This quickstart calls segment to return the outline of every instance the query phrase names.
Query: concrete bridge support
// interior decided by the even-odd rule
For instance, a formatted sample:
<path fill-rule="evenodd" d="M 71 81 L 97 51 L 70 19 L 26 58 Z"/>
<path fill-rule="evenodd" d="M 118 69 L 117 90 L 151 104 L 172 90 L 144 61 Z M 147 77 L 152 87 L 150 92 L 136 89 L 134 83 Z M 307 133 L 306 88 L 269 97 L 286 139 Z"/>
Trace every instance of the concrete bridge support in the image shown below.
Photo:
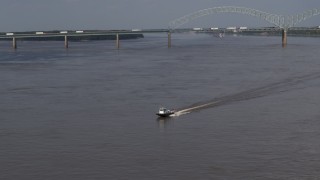
<path fill-rule="evenodd" d="M 67 49 L 69 47 L 68 44 L 68 36 L 65 36 L 65 48 Z"/>
<path fill-rule="evenodd" d="M 12 43 L 13 49 L 17 49 L 17 42 L 15 37 L 13 37 L 13 39 Z"/>
<path fill-rule="evenodd" d="M 120 40 L 118 32 L 116 35 L 116 48 L 119 49 L 120 47 Z"/>
<path fill-rule="evenodd" d="M 168 48 L 171 48 L 171 32 L 168 32 Z"/>
<path fill-rule="evenodd" d="M 286 47 L 287 43 L 287 29 L 282 29 L 282 46 L 285 47 Z"/>

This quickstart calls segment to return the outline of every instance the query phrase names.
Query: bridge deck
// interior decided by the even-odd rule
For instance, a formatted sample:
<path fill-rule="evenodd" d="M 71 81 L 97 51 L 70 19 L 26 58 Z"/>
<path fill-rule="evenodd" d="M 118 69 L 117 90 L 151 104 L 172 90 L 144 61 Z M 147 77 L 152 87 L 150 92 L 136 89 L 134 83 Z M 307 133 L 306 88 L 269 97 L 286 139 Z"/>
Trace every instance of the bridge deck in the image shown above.
<path fill-rule="evenodd" d="M 72 31 L 66 33 L 62 33 L 58 32 L 58 33 L 47 32 L 43 32 L 43 34 L 36 34 L 36 32 L 22 33 L 14 33 L 10 35 L 8 35 L 5 33 L 0 33 L 0 38 L 3 39 L 12 39 L 13 37 L 18 38 L 23 38 L 42 37 L 54 37 L 73 36 L 95 36 L 108 35 L 127 34 L 135 34 L 154 33 L 168 33 L 169 31 L 170 30 L 162 29 L 157 29 L 153 30 L 149 30 L 133 31 L 97 31 L 83 32 L 79 33 Z"/>

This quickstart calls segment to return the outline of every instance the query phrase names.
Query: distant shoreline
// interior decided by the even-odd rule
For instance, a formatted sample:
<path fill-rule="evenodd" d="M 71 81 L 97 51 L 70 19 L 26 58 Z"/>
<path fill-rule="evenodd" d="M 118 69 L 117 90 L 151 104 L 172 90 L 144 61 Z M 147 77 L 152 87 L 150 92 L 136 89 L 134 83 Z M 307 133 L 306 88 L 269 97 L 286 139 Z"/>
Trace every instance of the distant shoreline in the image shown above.
<path fill-rule="evenodd" d="M 282 30 L 279 28 L 271 27 L 269 28 L 260 28 L 254 29 L 256 28 L 241 30 L 237 29 L 231 30 L 226 29 L 212 30 L 205 29 L 201 31 L 195 31 L 198 33 L 218 34 L 225 34 L 244 35 L 263 36 L 281 36 L 282 34 Z M 304 37 L 320 37 L 320 29 L 318 28 L 292 28 L 287 31 L 287 35 L 289 36 Z"/>
<path fill-rule="evenodd" d="M 288 36 L 308 37 L 320 37 L 320 31 L 318 30 L 289 30 L 287 33 Z M 257 31 L 250 31 L 240 32 L 237 34 L 244 35 L 252 35 L 269 36 L 280 36 L 282 35 L 282 31 L 280 30 L 278 31 L 263 31 L 265 32 Z"/>

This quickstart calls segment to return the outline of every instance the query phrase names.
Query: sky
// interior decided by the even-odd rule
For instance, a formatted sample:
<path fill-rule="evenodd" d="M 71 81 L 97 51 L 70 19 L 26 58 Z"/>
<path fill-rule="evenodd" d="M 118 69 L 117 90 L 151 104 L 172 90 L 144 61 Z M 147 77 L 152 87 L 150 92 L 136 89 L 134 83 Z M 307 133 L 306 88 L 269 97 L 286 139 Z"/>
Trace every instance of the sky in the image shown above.
<path fill-rule="evenodd" d="M 167 28 L 170 21 L 199 10 L 209 8 L 221 6 L 238 6 L 252 8 L 259 10 L 276 14 L 287 15 L 294 15 L 310 9 L 320 8 L 320 0 L 0 0 L 0 32 L 33 31 L 58 30 L 82 30 L 97 29 L 101 30 L 120 29 L 146 29 Z M 210 15 L 195 20 L 182 27 L 225 27 L 232 26 L 263 27 L 272 25 L 265 21 L 251 16 L 239 14 L 225 13 Z M 316 26 L 320 25 L 320 15 L 312 18 L 298 25 L 299 26 Z"/>

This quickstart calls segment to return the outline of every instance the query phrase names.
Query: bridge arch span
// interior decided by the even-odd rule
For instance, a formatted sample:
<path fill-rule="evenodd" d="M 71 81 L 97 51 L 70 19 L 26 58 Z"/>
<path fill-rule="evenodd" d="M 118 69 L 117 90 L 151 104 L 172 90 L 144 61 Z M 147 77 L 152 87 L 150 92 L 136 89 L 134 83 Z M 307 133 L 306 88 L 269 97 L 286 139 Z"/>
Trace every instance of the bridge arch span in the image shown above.
<path fill-rule="evenodd" d="M 273 14 L 254 9 L 250 8 L 243 7 L 229 6 L 224 6 L 220 7 L 216 7 L 200 10 L 184 16 L 174 20 L 169 23 L 169 27 L 171 30 L 180 27 L 180 26 L 189 22 L 195 19 L 205 16 L 213 14 L 222 13 L 236 13 L 248 15 L 256 17 L 264 20 L 282 29 L 282 43 L 284 47 L 287 43 L 287 32 L 289 28 L 293 27 L 299 23 L 306 20 L 311 18 L 311 17 L 320 15 L 320 8 L 318 8 L 310 10 L 300 13 L 296 15 L 288 16 Z"/>
<path fill-rule="evenodd" d="M 176 19 L 170 22 L 169 24 L 169 28 L 171 29 L 175 29 L 185 24 L 201 17 L 213 14 L 224 13 L 236 13 L 248 15 L 256 17 L 265 20 L 270 23 L 280 27 L 281 20 L 281 16 L 280 15 L 272 14 L 258 10 L 250 8 L 243 7 L 229 6 L 223 6 L 221 7 L 216 7 L 205 9 L 200 10 L 184 16 Z"/>
<path fill-rule="evenodd" d="M 287 29 L 296 25 L 301 22 L 309 19 L 313 17 L 313 16 L 317 16 L 320 15 L 320 8 L 311 9 L 301 13 L 295 15 L 289 16 L 288 16 L 273 14 L 250 8 L 243 7 L 229 6 L 222 6 L 220 7 L 214 7 L 197 11 L 174 20 L 169 23 L 169 28 L 171 29 L 175 29 L 179 27 L 184 24 L 201 17 L 213 14 L 224 13 L 236 13 L 248 15 L 253 16 L 266 21 L 274 25 L 283 29 Z"/>
<path fill-rule="evenodd" d="M 290 16 L 288 19 L 290 24 L 287 25 L 290 27 L 292 27 L 296 25 L 301 22 L 305 21 L 315 16 L 316 16 L 320 15 L 320 8 L 308 10 L 303 12 L 296 15 Z"/>

